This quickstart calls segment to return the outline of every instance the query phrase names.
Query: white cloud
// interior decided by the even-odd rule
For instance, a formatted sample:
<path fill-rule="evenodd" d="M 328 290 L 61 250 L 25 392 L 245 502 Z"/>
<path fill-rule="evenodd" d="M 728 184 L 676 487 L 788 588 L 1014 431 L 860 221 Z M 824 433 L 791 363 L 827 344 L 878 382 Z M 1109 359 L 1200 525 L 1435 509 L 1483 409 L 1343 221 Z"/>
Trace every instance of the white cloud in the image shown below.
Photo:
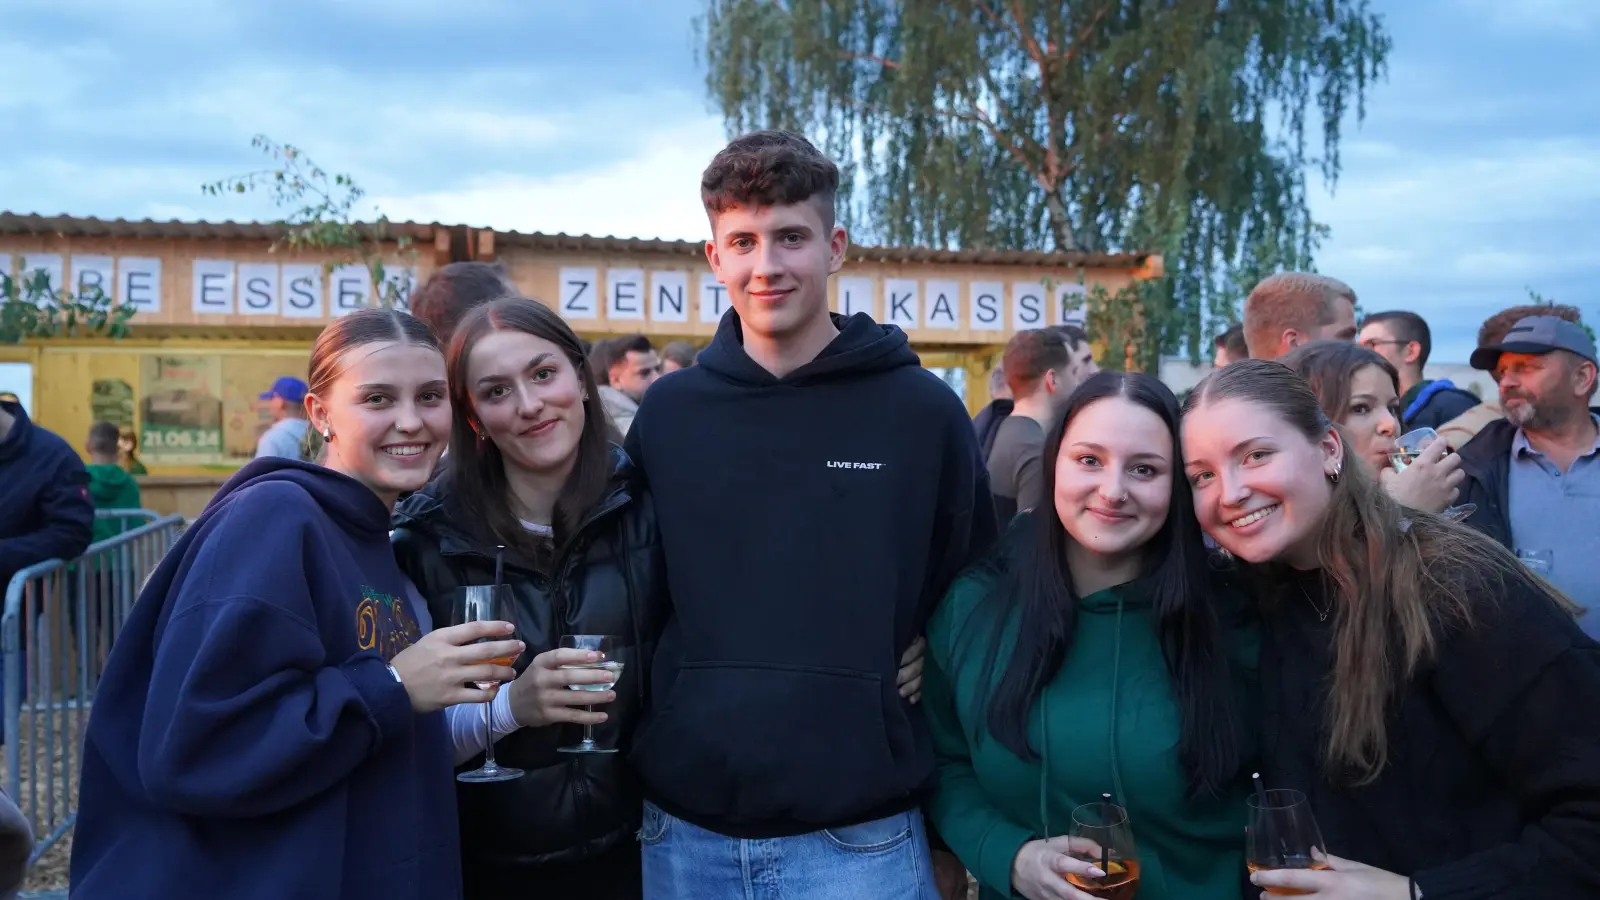
<path fill-rule="evenodd" d="M 720 119 L 707 117 L 645 135 L 631 156 L 596 168 L 543 175 L 498 172 L 482 174 L 460 188 L 415 194 L 393 194 L 372 198 L 391 218 L 460 223 L 505 230 L 555 232 L 647 238 L 698 240 L 706 238 L 707 224 L 698 194 L 698 177 L 712 157 L 726 142 Z"/>

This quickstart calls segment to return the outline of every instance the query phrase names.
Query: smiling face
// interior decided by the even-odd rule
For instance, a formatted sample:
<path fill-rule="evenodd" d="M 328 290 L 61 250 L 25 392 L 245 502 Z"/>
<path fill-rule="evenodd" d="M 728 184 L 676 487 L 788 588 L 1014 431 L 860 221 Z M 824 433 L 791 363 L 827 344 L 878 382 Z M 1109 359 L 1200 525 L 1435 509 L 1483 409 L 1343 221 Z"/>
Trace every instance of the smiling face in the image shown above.
<path fill-rule="evenodd" d="M 1125 398 L 1112 395 L 1079 409 L 1067 426 L 1055 464 L 1054 506 L 1062 525 L 1074 542 L 1097 555 L 1121 558 L 1140 551 L 1164 526 L 1171 506 L 1174 450 L 1172 434 L 1154 412 Z"/>
<path fill-rule="evenodd" d="M 1337 433 L 1331 429 L 1317 441 L 1310 440 L 1266 405 L 1237 399 L 1223 399 L 1199 404 L 1185 415 L 1183 423 L 1183 448 L 1197 516 L 1202 528 L 1228 552 L 1253 564 L 1277 559 L 1303 569 L 1317 566 L 1316 540 L 1333 494 L 1328 477 L 1342 468 L 1344 449 Z"/>
<path fill-rule="evenodd" d="M 577 369 L 555 343 L 518 330 L 494 330 L 473 344 L 467 362 L 467 386 L 472 399 L 472 415 L 480 434 L 498 448 L 507 465 L 538 473 L 560 473 L 573 465 L 586 420 L 583 398 L 584 390 Z"/>
<path fill-rule="evenodd" d="M 326 467 L 361 481 L 391 507 L 402 493 L 419 490 L 427 484 L 448 439 L 451 417 L 444 360 L 438 349 L 418 344 L 385 341 L 357 345 L 342 353 L 337 369 L 340 373 L 322 393 L 307 395 L 307 408 L 313 428 L 332 435 L 327 444 Z"/>
<path fill-rule="evenodd" d="M 1398 398 L 1393 381 L 1385 371 L 1376 366 L 1363 366 L 1351 376 L 1350 399 L 1338 419 L 1351 443 L 1350 451 L 1356 456 L 1367 461 L 1376 473 L 1389 466 L 1389 458 L 1400 432 Z"/>
<path fill-rule="evenodd" d="M 714 239 L 706 244 L 707 258 L 719 281 L 727 288 L 729 299 L 746 330 L 774 339 L 800 334 L 828 319 L 827 279 L 841 267 L 848 238 L 842 226 L 827 226 L 818 205 L 810 201 L 780 206 L 734 206 L 713 215 Z"/>

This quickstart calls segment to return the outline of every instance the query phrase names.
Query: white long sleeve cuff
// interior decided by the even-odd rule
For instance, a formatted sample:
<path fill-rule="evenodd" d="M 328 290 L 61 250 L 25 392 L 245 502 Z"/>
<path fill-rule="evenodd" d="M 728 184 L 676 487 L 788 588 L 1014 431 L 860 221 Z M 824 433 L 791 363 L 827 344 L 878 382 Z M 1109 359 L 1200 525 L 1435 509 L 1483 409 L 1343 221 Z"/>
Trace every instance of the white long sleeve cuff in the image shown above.
<path fill-rule="evenodd" d="M 455 763 L 458 765 L 485 751 L 486 745 L 485 738 L 483 704 L 468 703 L 448 707 L 446 712 L 455 751 Z M 523 727 L 516 720 L 510 705 L 510 694 L 512 683 L 504 684 L 489 705 L 492 730 L 495 742 Z"/>

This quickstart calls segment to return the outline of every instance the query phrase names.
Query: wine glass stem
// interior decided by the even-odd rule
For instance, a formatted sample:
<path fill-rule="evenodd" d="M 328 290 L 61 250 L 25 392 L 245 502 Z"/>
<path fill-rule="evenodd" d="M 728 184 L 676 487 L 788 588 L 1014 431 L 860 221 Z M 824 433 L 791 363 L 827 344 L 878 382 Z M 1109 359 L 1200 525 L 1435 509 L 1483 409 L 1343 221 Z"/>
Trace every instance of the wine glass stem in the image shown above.
<path fill-rule="evenodd" d="M 592 724 L 586 723 L 584 731 L 584 738 L 583 742 L 586 747 L 593 746 Z M 592 705 L 586 707 L 586 711 L 592 713 Z"/>
<path fill-rule="evenodd" d="M 498 768 L 494 756 L 494 745 L 491 720 L 491 702 L 483 703 L 484 713 L 485 751 L 485 762 L 483 768 L 492 770 Z"/>

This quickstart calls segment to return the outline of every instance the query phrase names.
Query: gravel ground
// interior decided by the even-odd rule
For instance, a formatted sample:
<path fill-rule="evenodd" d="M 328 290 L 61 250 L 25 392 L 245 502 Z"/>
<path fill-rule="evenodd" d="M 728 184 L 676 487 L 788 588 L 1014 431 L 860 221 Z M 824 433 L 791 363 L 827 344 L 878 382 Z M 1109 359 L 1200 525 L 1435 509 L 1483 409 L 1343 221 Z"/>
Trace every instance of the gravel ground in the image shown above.
<path fill-rule="evenodd" d="M 41 772 L 48 766 L 51 775 L 48 785 L 40 784 L 37 810 L 32 817 L 37 838 L 43 838 L 65 817 L 66 811 L 76 809 L 78 771 L 81 764 L 76 742 L 79 731 L 79 715 L 75 710 L 49 713 L 55 720 L 57 731 L 55 737 L 56 746 L 72 746 L 70 785 L 64 774 L 65 756 L 59 752 L 51 759 L 39 758 L 36 764 Z M 23 887 L 24 893 L 63 891 L 67 888 L 72 835 L 70 831 L 34 864 Z M 5 773 L 9 771 L 9 754 L 14 750 L 20 753 L 22 771 L 21 791 L 13 798 L 28 814 L 33 791 L 29 753 L 35 737 L 30 713 L 23 712 L 18 735 L 9 736 L 5 747 L 0 749 L 0 785 L 4 784 Z M 45 821 L 49 808 L 46 790 L 51 790 L 55 796 L 55 822 Z M 49 739 L 47 719 L 40 719 L 38 740 L 41 744 Z"/>

